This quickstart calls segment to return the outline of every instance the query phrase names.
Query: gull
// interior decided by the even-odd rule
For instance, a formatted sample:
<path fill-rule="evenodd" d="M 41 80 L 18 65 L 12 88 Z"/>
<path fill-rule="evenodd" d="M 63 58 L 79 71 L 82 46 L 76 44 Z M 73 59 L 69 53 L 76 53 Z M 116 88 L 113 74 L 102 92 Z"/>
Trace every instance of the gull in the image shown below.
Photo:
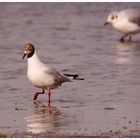
<path fill-rule="evenodd" d="M 23 60 L 27 55 L 27 65 L 28 63 L 27 72 L 27 76 L 29 80 L 35 87 L 43 89 L 42 90 L 42 92 L 38 92 L 34 95 L 33 100 L 33 101 L 37 100 L 38 95 L 40 94 L 44 94 L 46 89 L 47 91 L 48 89 L 48 104 L 50 107 L 51 91 L 51 90 L 56 88 L 62 85 L 62 83 L 66 82 L 70 82 L 74 80 L 84 80 L 83 78 L 79 78 L 79 75 L 75 74 L 61 74 L 53 68 L 42 62 L 41 61 L 37 55 L 34 45 L 31 43 L 27 43 L 24 48 Z"/>
<path fill-rule="evenodd" d="M 118 31 L 124 34 L 124 36 L 120 38 L 120 41 L 123 42 L 126 37 L 129 36 L 129 41 L 133 40 L 132 39 L 131 35 L 132 35 L 136 34 L 140 32 L 140 10 L 136 9 L 127 9 L 125 10 L 120 11 L 116 12 L 118 11 L 111 12 L 108 16 L 107 21 L 103 24 L 105 25 L 110 24 Z"/>

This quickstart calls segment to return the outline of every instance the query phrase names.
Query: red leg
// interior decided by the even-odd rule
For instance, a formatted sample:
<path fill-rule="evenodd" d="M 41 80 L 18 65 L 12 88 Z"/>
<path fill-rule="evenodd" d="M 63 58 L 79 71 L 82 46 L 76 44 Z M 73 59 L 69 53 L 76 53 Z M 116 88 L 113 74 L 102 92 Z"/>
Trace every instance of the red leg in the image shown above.
<path fill-rule="evenodd" d="M 44 94 L 45 93 L 44 88 L 42 92 L 38 92 L 34 95 L 33 100 L 36 100 L 39 94 Z"/>
<path fill-rule="evenodd" d="M 51 92 L 49 88 L 48 93 L 48 106 L 50 106 L 51 102 Z"/>

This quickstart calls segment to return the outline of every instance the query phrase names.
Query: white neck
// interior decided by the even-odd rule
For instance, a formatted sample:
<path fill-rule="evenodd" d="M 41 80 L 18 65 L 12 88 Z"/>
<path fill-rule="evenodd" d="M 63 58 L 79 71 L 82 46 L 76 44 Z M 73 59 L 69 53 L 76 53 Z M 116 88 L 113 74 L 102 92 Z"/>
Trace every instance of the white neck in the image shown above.
<path fill-rule="evenodd" d="M 32 57 L 31 55 L 31 57 L 27 59 L 28 63 L 28 69 L 30 66 L 33 67 L 44 65 L 38 57 L 35 51 Z"/>

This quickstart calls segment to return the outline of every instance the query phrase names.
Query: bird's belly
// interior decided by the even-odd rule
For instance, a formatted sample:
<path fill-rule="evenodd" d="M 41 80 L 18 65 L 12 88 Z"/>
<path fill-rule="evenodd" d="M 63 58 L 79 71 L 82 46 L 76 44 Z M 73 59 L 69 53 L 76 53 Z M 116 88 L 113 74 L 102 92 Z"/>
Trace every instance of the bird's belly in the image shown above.
<path fill-rule="evenodd" d="M 140 32 L 140 27 L 135 24 L 131 23 L 121 23 L 123 24 L 118 24 L 114 25 L 114 29 L 115 28 L 120 32 L 124 33 L 125 34 L 135 34 L 139 32 Z"/>
<path fill-rule="evenodd" d="M 48 78 L 41 73 L 35 73 L 37 74 L 33 73 L 29 73 L 29 71 L 27 74 L 28 78 L 34 86 L 39 87 L 37 88 L 49 89 L 53 89 L 58 87 L 58 85 L 54 85 L 56 84 L 51 80 L 48 79 L 50 78 Z"/>

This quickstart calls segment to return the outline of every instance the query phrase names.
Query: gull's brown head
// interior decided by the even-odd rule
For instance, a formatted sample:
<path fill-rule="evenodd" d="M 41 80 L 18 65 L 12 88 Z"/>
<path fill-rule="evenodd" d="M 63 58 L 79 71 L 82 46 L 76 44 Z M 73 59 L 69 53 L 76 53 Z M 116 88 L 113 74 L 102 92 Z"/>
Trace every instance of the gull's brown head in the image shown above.
<path fill-rule="evenodd" d="M 24 48 L 24 52 L 23 59 L 24 59 L 26 55 L 28 59 L 29 58 L 33 56 L 35 49 L 33 45 L 34 44 L 28 43 L 27 43 Z"/>

